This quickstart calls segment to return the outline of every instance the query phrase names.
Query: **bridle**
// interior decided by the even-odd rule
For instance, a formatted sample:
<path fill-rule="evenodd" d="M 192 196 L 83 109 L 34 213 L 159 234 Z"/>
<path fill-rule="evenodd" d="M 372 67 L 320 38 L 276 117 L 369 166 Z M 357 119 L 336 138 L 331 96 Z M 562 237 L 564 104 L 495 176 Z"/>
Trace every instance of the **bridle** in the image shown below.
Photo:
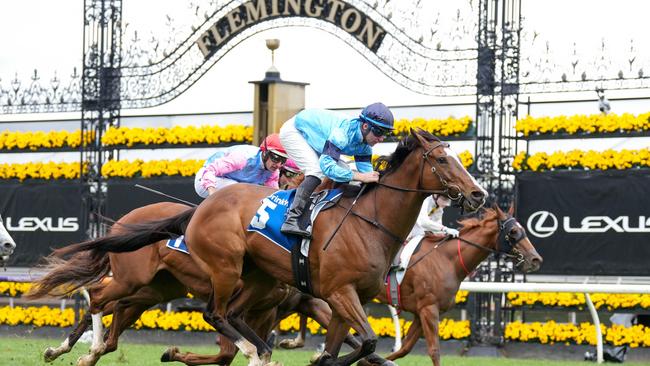
<path fill-rule="evenodd" d="M 458 237 L 457 244 L 459 261 L 468 276 L 471 272 L 465 266 L 460 248 L 461 241 L 482 250 L 490 252 L 491 254 L 500 255 L 512 259 L 516 266 L 518 266 L 525 261 L 522 253 L 519 252 L 516 248 L 519 242 L 527 237 L 525 230 L 518 230 L 514 236 L 509 234 L 514 227 L 519 225 L 515 218 L 510 217 L 505 220 L 499 220 L 498 225 L 499 231 L 496 244 L 496 249 L 489 248 L 472 242 L 468 240 Z"/>
<path fill-rule="evenodd" d="M 434 194 L 440 194 L 444 195 L 453 201 L 460 201 L 462 194 L 460 188 L 456 185 L 448 183 L 440 174 L 437 170 L 434 164 L 430 159 L 429 155 L 436 149 L 440 147 L 449 148 L 449 143 L 441 141 L 431 147 L 423 153 L 422 157 L 431 167 L 431 172 L 436 175 L 444 188 L 444 190 L 428 190 L 417 188 L 404 188 L 381 182 L 381 178 L 376 184 L 394 190 L 405 192 L 411 192 L 424 193 L 429 195 Z M 374 206 L 374 220 L 352 211 L 352 207 L 346 207 L 337 202 L 338 206 L 348 210 L 343 218 L 344 220 L 348 213 L 376 227 L 390 237 L 394 241 L 401 244 L 403 240 L 392 232 L 378 221 L 377 214 L 377 205 Z M 423 161 L 421 165 L 420 175 L 418 182 L 418 187 L 422 186 L 425 165 Z M 325 250 L 338 229 L 340 226 L 332 233 L 323 250 Z M 354 201 L 355 203 L 365 189 L 365 184 L 358 193 Z M 455 189 L 459 193 L 453 197 L 450 193 L 451 188 Z M 375 203 L 377 190 L 375 190 Z"/>
<path fill-rule="evenodd" d="M 510 217 L 505 220 L 498 220 L 499 233 L 497 239 L 496 249 L 489 248 L 460 237 L 457 238 L 457 252 L 460 264 L 468 277 L 471 274 L 464 262 L 461 252 L 461 242 L 496 255 L 500 255 L 512 259 L 517 267 L 525 260 L 522 254 L 515 248 L 519 242 L 527 237 L 525 230 L 519 230 L 516 235 L 512 236 L 509 234 L 512 228 L 519 225 L 515 218 Z M 428 252 L 421 256 L 410 264 L 409 263 L 408 270 L 415 265 L 434 250 L 448 241 L 446 239 L 442 239 L 432 248 Z"/>
<path fill-rule="evenodd" d="M 424 152 L 422 156 L 424 161 L 425 161 L 430 165 L 432 173 L 436 175 L 444 189 L 445 190 L 428 190 L 417 188 L 404 188 L 381 182 L 381 176 L 379 182 L 377 182 L 378 185 L 395 190 L 407 192 L 413 192 L 429 194 L 441 194 L 453 201 L 458 201 L 463 197 L 460 188 L 454 184 L 450 184 L 447 180 L 442 177 L 431 160 L 429 155 L 436 149 L 440 147 L 448 148 L 450 145 L 445 142 L 439 142 Z M 425 164 L 422 164 L 418 182 L 418 187 L 421 187 L 424 173 Z M 455 190 L 458 193 L 455 195 L 451 195 L 451 189 Z"/>

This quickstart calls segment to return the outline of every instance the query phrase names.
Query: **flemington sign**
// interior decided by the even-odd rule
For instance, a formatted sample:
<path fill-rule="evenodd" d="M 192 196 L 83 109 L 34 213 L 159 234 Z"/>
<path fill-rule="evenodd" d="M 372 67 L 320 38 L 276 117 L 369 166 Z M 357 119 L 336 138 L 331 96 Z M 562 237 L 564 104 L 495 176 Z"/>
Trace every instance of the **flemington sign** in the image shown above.
<path fill-rule="evenodd" d="M 376 54 L 387 32 L 367 15 L 353 6 L 341 0 L 253 0 L 243 3 L 230 11 L 223 17 L 219 19 L 195 41 L 205 58 L 207 59 L 233 37 L 245 29 L 261 22 L 284 17 L 305 17 L 330 22 L 356 38 L 370 50 Z"/>

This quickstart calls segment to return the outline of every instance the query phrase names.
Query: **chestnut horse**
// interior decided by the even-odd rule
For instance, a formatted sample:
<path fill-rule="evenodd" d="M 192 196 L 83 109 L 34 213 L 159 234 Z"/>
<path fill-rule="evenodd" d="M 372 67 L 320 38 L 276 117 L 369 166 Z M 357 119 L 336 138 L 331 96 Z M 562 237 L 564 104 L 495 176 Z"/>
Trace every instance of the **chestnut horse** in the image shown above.
<path fill-rule="evenodd" d="M 440 365 L 440 353 L 438 329 L 440 315 L 453 307 L 456 294 L 462 281 L 491 253 L 497 253 L 513 258 L 517 269 L 523 272 L 535 272 L 541 265 L 542 259 L 528 238 L 524 228 L 513 218 L 496 207 L 483 210 L 482 219 L 472 218 L 461 220 L 460 238 L 452 239 L 443 239 L 433 236 L 425 236 L 417 252 L 412 256 L 401 284 L 401 308 L 416 315 L 403 342 L 402 348 L 389 355 L 386 359 L 395 360 L 409 353 L 423 333 L 426 339 L 428 352 L 434 365 Z M 390 304 L 386 291 L 381 291 L 377 297 L 380 302 Z M 360 364 L 367 365 L 363 360 Z"/>
<path fill-rule="evenodd" d="M 371 185 L 351 208 L 353 198 L 343 198 L 336 208 L 324 212 L 316 219 L 309 253 L 310 269 L 314 295 L 325 300 L 333 310 L 326 339 L 326 351 L 318 362 L 322 365 L 349 365 L 374 352 L 377 339 L 368 322 L 361 304 L 375 297 L 380 290 L 391 261 L 415 222 L 424 198 L 433 193 L 443 194 L 460 203 L 469 211 L 477 210 L 483 204 L 487 194 L 469 174 L 447 144 L 427 132 L 412 130 L 410 135 L 404 138 L 391 156 L 380 158 L 381 176 L 379 183 Z M 185 233 L 191 257 L 210 278 L 213 292 L 204 317 L 223 336 L 231 339 L 253 365 L 263 365 L 270 361 L 271 349 L 241 320 L 240 315 L 261 296 L 276 286 L 276 280 L 294 285 L 290 254 L 257 233 L 245 231 L 258 210 L 261 201 L 273 191 L 264 187 L 240 184 L 227 187 L 210 196 L 193 212 L 187 211 L 171 218 L 124 229 L 124 233 L 62 248 L 54 254 L 61 256 L 88 250 L 93 254 L 109 251 L 132 251 L 165 238 L 170 233 Z M 336 358 L 350 326 L 359 334 L 362 343 L 350 355 Z M 230 301 L 241 279 L 248 279 L 251 291 Z M 322 248 L 336 226 L 338 230 L 327 251 Z M 191 217 L 188 226 L 183 225 Z"/>
<path fill-rule="evenodd" d="M 8 262 L 9 258 L 13 253 L 16 247 L 16 244 L 14 240 L 8 232 L 5 227 L 1 215 L 0 217 L 0 265 L 3 266 Z"/>

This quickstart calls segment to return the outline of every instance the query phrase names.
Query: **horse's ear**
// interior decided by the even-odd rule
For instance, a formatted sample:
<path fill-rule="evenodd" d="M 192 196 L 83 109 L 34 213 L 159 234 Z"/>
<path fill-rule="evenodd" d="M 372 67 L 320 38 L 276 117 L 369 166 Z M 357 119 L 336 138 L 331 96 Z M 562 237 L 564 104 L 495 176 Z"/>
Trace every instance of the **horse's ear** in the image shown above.
<path fill-rule="evenodd" d="M 428 145 L 428 141 L 422 136 L 420 132 L 423 131 L 419 128 L 415 129 L 411 128 L 410 131 L 411 135 L 415 137 L 419 142 L 419 144 L 423 147 L 427 146 Z"/>

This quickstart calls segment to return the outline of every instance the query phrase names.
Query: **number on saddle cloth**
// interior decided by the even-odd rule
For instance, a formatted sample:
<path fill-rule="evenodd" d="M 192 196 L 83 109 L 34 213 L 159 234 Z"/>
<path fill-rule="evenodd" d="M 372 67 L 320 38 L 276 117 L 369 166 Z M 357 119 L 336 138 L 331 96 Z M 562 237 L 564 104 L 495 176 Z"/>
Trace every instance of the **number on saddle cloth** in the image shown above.
<path fill-rule="evenodd" d="M 174 250 L 182 252 L 186 254 L 190 254 L 189 253 L 183 234 L 177 238 L 173 239 L 169 239 L 166 244 L 166 247 L 171 249 Z"/>
<path fill-rule="evenodd" d="M 293 235 L 286 235 L 281 233 L 280 229 L 284 221 L 286 213 L 294 198 L 295 194 L 295 189 L 291 190 L 284 190 L 278 191 L 263 199 L 260 206 L 248 227 L 246 231 L 253 231 L 257 232 L 290 253 L 294 245 L 301 241 L 300 237 Z M 316 197 L 311 214 L 311 223 L 319 213 L 330 202 L 335 202 L 340 198 L 342 191 L 337 189 L 320 192 Z"/>

